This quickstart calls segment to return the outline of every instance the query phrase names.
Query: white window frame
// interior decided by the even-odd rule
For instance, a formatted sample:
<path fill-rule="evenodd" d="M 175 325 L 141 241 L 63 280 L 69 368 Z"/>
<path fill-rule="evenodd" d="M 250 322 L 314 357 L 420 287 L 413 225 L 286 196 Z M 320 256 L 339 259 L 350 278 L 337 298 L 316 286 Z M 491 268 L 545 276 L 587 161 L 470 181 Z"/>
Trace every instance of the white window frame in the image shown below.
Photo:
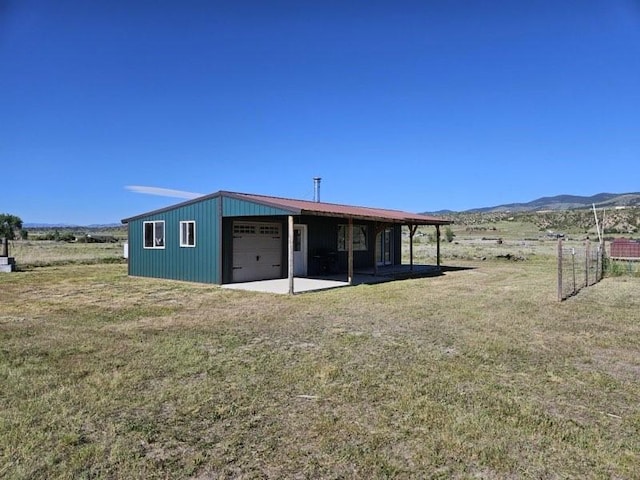
<path fill-rule="evenodd" d="M 153 221 L 147 221 L 143 222 L 143 249 L 164 249 L 166 242 L 166 235 L 165 220 L 155 220 Z M 153 246 L 147 246 L 147 235 L 146 237 L 148 223 L 153 225 Z M 158 237 L 156 234 L 156 224 L 162 224 L 162 237 Z"/>
<path fill-rule="evenodd" d="M 193 219 L 188 221 L 180 221 L 180 247 L 194 248 L 196 245 L 196 223 Z M 192 238 L 189 238 L 189 224 L 193 224 L 193 231 Z"/>
<path fill-rule="evenodd" d="M 353 251 L 368 251 L 368 227 L 365 225 L 359 225 L 353 224 Z M 337 251 L 347 251 L 348 249 L 347 242 L 348 230 L 348 225 L 344 224 L 340 224 L 338 227 L 338 240 Z"/>

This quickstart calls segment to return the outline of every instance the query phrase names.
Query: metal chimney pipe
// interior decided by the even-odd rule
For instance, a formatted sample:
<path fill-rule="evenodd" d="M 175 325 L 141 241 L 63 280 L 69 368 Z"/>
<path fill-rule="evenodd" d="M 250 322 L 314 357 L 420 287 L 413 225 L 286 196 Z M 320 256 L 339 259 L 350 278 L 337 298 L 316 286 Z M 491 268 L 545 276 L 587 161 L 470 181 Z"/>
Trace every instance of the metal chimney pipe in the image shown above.
<path fill-rule="evenodd" d="M 320 187 L 321 177 L 315 177 L 313 178 L 314 182 L 314 202 L 320 202 Z"/>

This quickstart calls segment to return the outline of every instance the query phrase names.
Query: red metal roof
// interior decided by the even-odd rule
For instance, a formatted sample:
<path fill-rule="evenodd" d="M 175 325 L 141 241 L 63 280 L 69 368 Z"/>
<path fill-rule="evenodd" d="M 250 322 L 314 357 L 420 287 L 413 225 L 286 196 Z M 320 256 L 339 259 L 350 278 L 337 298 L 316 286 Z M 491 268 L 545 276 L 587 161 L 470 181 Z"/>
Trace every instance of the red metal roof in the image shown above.
<path fill-rule="evenodd" d="M 224 195 L 292 211 L 300 214 L 345 217 L 373 220 L 395 223 L 426 225 L 449 225 L 450 221 L 437 217 L 412 213 L 396 210 L 353 206 L 338 204 L 284 198 L 233 192 L 219 192 Z"/>
<path fill-rule="evenodd" d="M 315 215 L 378 221 L 386 223 L 399 223 L 405 225 L 448 225 L 453 222 L 437 217 L 412 213 L 397 210 L 363 207 L 285 198 L 225 191 L 220 191 L 183 202 L 122 220 L 125 223 L 151 215 L 160 213 L 204 200 L 209 198 L 226 197 L 244 200 L 289 211 L 293 215 Z"/>

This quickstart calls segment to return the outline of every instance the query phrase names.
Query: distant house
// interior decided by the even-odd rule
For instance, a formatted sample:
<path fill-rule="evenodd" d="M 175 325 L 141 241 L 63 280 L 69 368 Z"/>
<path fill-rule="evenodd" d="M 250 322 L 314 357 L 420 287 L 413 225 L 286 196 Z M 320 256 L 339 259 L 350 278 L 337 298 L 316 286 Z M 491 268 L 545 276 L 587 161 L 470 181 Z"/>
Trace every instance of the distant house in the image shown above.
<path fill-rule="evenodd" d="M 410 263 L 413 264 L 413 237 L 418 226 L 434 226 L 438 234 L 438 254 L 435 260 L 439 266 L 439 226 L 452 223 L 441 218 L 393 210 L 361 207 L 222 191 L 122 220 L 128 227 L 129 275 L 220 284 L 302 276 L 317 276 L 329 273 L 346 273 L 350 282 L 355 270 L 377 271 L 381 267 L 402 264 L 402 226 L 408 226 L 410 242 Z"/>

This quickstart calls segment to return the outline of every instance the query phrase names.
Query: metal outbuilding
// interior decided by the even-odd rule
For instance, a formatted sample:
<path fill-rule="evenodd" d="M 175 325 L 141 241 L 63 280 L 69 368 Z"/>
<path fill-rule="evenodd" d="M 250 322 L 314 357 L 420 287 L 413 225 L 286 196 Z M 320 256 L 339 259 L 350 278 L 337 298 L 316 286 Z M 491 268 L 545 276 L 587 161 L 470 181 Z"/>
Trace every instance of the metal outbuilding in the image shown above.
<path fill-rule="evenodd" d="M 436 265 L 440 264 L 440 226 L 452 223 L 437 217 L 386 209 L 371 208 L 224 191 L 220 191 L 171 206 L 121 220 L 128 225 L 129 275 L 221 284 L 269 279 L 301 277 L 345 273 L 350 283 L 355 269 L 376 272 L 379 267 L 401 264 L 402 226 L 408 226 L 410 243 L 410 264 L 413 265 L 413 238 L 418 226 L 432 226 L 436 228 L 437 247 Z"/>
<path fill-rule="evenodd" d="M 610 255 L 612 259 L 633 260 L 640 260 L 640 241 L 626 238 L 617 238 L 612 241 L 610 249 L 611 253 Z"/>

